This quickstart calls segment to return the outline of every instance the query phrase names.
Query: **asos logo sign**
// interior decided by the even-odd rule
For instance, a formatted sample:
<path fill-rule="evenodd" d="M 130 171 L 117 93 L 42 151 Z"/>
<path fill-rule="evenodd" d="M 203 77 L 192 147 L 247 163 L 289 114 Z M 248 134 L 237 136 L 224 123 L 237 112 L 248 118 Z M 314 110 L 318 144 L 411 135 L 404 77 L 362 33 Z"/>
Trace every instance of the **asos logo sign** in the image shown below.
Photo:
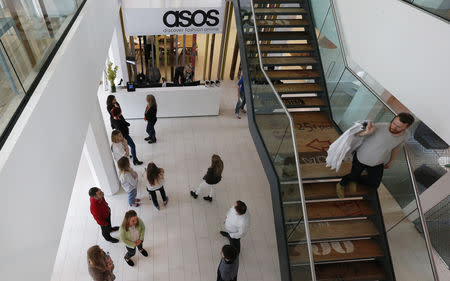
<path fill-rule="evenodd" d="M 164 24 L 168 27 L 188 27 L 192 25 L 199 27 L 205 24 L 209 26 L 214 26 L 218 25 L 219 21 L 218 15 L 220 11 L 213 9 L 206 12 L 202 10 L 197 10 L 193 12 L 187 10 L 177 11 L 169 11 L 164 14 L 163 19 Z"/>

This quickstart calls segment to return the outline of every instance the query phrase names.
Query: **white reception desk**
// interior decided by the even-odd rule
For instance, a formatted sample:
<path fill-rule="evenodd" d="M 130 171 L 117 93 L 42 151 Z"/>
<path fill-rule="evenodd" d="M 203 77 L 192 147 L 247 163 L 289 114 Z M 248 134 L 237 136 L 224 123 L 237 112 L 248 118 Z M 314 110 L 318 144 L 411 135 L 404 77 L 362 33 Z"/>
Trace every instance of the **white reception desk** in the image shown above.
<path fill-rule="evenodd" d="M 123 113 L 126 119 L 144 118 L 144 113 L 146 105 L 146 95 L 151 94 L 155 96 L 158 106 L 157 117 L 176 117 L 205 116 L 218 115 L 221 95 L 222 91 L 222 87 L 206 87 L 201 85 L 199 86 L 175 87 L 141 88 L 137 88 L 135 92 L 127 92 L 126 89 L 119 89 L 114 94 L 122 109 Z M 106 99 L 110 92 L 103 92 L 102 104 L 106 104 Z"/>

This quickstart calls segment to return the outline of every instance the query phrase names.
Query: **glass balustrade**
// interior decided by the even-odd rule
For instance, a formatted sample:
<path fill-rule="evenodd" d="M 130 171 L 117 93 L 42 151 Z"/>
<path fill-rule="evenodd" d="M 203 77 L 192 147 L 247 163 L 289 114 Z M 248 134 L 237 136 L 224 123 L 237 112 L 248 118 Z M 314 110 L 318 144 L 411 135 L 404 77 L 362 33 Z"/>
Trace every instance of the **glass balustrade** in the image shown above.
<path fill-rule="evenodd" d="M 294 206 L 286 205 L 287 201 L 301 202 L 299 179 L 296 169 L 295 155 L 294 148 L 295 144 L 292 137 L 289 117 L 276 93 L 264 75 L 259 59 L 255 29 L 251 6 L 253 1 L 244 1 L 239 1 L 240 19 L 242 23 L 242 31 L 245 38 L 245 54 L 241 53 L 241 57 L 246 57 L 247 65 L 241 65 L 248 70 L 250 78 L 249 82 L 253 107 L 253 113 L 249 113 L 253 118 L 260 135 L 264 143 L 265 148 L 272 161 L 273 166 L 278 178 L 281 201 L 279 207 L 283 209 L 285 227 L 284 231 L 287 244 L 295 239 L 295 243 L 304 245 L 304 251 L 298 254 L 296 260 L 290 260 L 291 253 L 286 256 L 280 256 L 279 259 L 288 259 L 289 263 L 289 267 L 280 270 L 289 270 L 292 280 L 313 280 L 311 274 L 311 266 L 307 246 L 305 218 L 303 214 L 301 203 Z M 285 244 L 286 250 L 289 245 Z"/>
<path fill-rule="evenodd" d="M 424 229 L 420 219 L 413 223 L 419 216 L 418 211 L 418 203 L 416 199 L 416 191 L 413 184 L 414 179 L 411 175 L 411 169 L 408 165 L 406 151 L 402 150 L 391 167 L 385 170 L 379 193 L 380 202 L 383 212 L 394 270 L 397 280 L 410 280 L 406 268 L 411 267 L 420 268 L 420 276 L 415 276 L 416 280 L 435 280 L 426 241 L 420 234 Z M 331 110 L 335 122 L 343 132 L 350 127 L 356 120 L 371 120 L 375 123 L 382 122 L 390 122 L 395 117 L 395 113 L 373 92 L 355 72 L 346 67 L 345 53 L 341 46 L 333 8 L 331 1 L 314 1 L 312 6 L 316 25 L 322 28 L 316 31 L 319 42 L 321 58 L 326 77 Z M 412 140 L 414 127 L 409 130 Z M 405 249 L 409 249 L 410 255 L 406 255 Z"/>
<path fill-rule="evenodd" d="M 1 138 L 0 145 L 4 142 L 7 136 L 32 92 L 45 71 L 58 45 L 62 40 L 75 16 L 86 0 L 56 0 L 36 1 L 26 0 L 22 1 L 8 0 L 0 0 L 0 61 L 1 65 L 0 78 L 1 91 L 0 96 L 0 130 Z"/>
<path fill-rule="evenodd" d="M 448 21 L 450 21 L 450 0 L 403 0 L 403 1 L 410 3 L 435 15 Z"/>

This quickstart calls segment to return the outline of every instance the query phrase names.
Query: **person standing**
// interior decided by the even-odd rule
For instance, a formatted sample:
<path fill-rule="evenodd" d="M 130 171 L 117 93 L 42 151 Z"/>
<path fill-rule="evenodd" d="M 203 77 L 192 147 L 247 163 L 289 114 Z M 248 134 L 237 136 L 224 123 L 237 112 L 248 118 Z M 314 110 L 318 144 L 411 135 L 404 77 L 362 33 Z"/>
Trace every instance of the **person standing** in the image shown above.
<path fill-rule="evenodd" d="M 237 279 L 239 264 L 239 260 L 238 253 L 234 247 L 230 245 L 224 245 L 221 252 L 222 258 L 219 264 L 217 272 L 217 281 L 236 281 Z"/>
<path fill-rule="evenodd" d="M 113 117 L 111 112 L 114 107 L 118 107 L 120 110 L 121 108 L 114 95 L 109 95 L 107 98 L 106 105 L 107 103 L 107 110 L 110 116 L 110 120 L 112 129 L 114 129 L 114 126 L 113 128 L 112 123 Z M 128 125 L 126 126 L 130 126 L 130 123 L 126 122 L 124 117 L 122 115 L 121 118 Z"/>
<path fill-rule="evenodd" d="M 163 200 L 163 205 L 167 205 L 168 201 L 168 197 L 166 195 L 164 187 L 165 180 L 164 177 L 164 169 L 158 167 L 152 162 L 150 162 L 147 167 L 146 171 L 147 179 L 147 186 L 146 188 L 156 209 L 160 211 L 160 208 L 157 200 L 156 191 L 159 191 Z"/>
<path fill-rule="evenodd" d="M 111 134 L 111 142 L 112 140 L 111 150 L 113 154 L 114 160 L 117 162 L 120 158 L 125 157 L 129 157 L 130 152 L 129 151 L 128 143 L 127 142 L 124 138 L 122 134 L 119 130 L 113 130 Z"/>
<path fill-rule="evenodd" d="M 203 178 L 203 180 L 200 184 L 195 192 L 191 190 L 190 195 L 196 199 L 199 193 L 204 189 L 209 187 L 210 191 L 209 196 L 202 197 L 205 200 L 211 202 L 214 195 L 215 187 L 221 180 L 222 176 L 221 175 L 223 171 L 223 162 L 218 155 L 214 154 L 211 159 L 211 165 L 208 169 L 206 174 Z"/>
<path fill-rule="evenodd" d="M 220 231 L 221 235 L 229 239 L 229 243 L 236 249 L 238 254 L 240 253 L 240 239 L 245 236 L 249 229 L 250 223 L 250 215 L 248 211 L 245 203 L 239 200 L 230 208 L 227 214 L 225 222 L 225 227 L 226 231 Z"/>
<path fill-rule="evenodd" d="M 379 123 L 373 124 L 369 122 L 365 130 L 359 134 L 365 137 L 360 146 L 356 150 L 353 156 L 352 168 L 350 173 L 342 178 L 340 182 L 336 184 L 336 193 L 339 198 L 345 198 L 345 188 L 348 184 L 351 190 L 356 190 L 356 182 L 362 183 L 374 189 L 378 188 L 381 182 L 384 170 L 391 167 L 400 150 L 403 143 L 408 139 L 410 135 L 407 130 L 414 122 L 414 117 L 408 113 L 400 113 L 389 123 Z M 361 177 L 363 170 L 367 170 L 367 176 Z"/>
<path fill-rule="evenodd" d="M 134 266 L 134 262 L 130 259 L 136 254 L 136 246 L 140 253 L 145 257 L 149 256 L 147 252 L 143 247 L 143 243 L 145 230 L 145 226 L 142 220 L 138 218 L 137 214 L 134 210 L 130 210 L 126 212 L 126 213 L 122 224 L 120 228 L 120 237 L 126 245 L 127 252 L 124 257 L 124 258 L 128 265 Z"/>
<path fill-rule="evenodd" d="M 113 128 L 121 132 L 124 138 L 126 139 L 127 143 L 131 149 L 131 154 L 133 158 L 133 164 L 136 165 L 140 165 L 144 163 L 140 161 L 139 161 L 136 155 L 136 148 L 135 144 L 133 140 L 130 136 L 129 134 L 129 130 L 128 126 L 122 117 L 121 110 L 119 107 L 114 107 L 111 111 L 113 117 L 112 122 L 112 124 Z"/>
<path fill-rule="evenodd" d="M 90 275 L 94 281 L 112 281 L 116 279 L 114 273 L 113 275 L 114 266 L 113 262 L 109 255 L 102 250 L 98 245 L 96 245 L 89 248 L 87 252 L 88 267 L 88 271 Z"/>
<path fill-rule="evenodd" d="M 111 227 L 111 211 L 107 203 L 104 198 L 104 194 L 101 189 L 96 187 L 92 187 L 89 191 L 90 201 L 90 211 L 94 218 L 100 226 L 102 231 L 102 234 L 105 239 L 110 242 L 115 243 L 119 242 L 119 240 L 111 236 L 110 233 L 119 230 L 119 226 Z"/>
<path fill-rule="evenodd" d="M 145 114 L 144 118 L 147 122 L 147 124 L 146 131 L 148 135 L 149 136 L 144 139 L 150 143 L 155 143 L 156 141 L 156 136 L 154 127 L 157 120 L 157 104 L 154 96 L 150 94 L 146 96 L 147 106 L 145 110 Z"/>
<path fill-rule="evenodd" d="M 138 176 L 137 172 L 130 167 L 130 163 L 128 157 L 121 157 L 117 163 L 119 171 L 119 177 L 121 184 L 122 188 L 127 192 L 128 196 L 128 200 L 129 206 L 137 207 L 141 206 L 139 205 L 140 199 L 137 199 Z"/>
<path fill-rule="evenodd" d="M 244 88 L 243 76 L 242 75 L 240 79 L 238 82 L 238 88 L 237 86 L 238 92 L 238 98 L 235 109 L 235 114 L 238 119 L 241 119 L 240 115 L 240 111 L 242 111 L 244 114 L 248 112 L 244 109 L 244 107 L 246 103 Z"/>

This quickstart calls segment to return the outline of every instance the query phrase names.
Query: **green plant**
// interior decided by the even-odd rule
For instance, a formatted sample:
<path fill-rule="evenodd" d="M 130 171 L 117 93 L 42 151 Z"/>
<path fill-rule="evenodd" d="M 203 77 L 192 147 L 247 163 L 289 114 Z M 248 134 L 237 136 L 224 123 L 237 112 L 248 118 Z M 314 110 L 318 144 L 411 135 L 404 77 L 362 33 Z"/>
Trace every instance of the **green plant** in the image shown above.
<path fill-rule="evenodd" d="M 117 75 L 118 66 L 114 66 L 113 68 L 113 63 L 111 62 L 109 62 L 107 68 L 107 79 L 109 80 L 111 87 L 115 87 L 114 81 Z"/>

